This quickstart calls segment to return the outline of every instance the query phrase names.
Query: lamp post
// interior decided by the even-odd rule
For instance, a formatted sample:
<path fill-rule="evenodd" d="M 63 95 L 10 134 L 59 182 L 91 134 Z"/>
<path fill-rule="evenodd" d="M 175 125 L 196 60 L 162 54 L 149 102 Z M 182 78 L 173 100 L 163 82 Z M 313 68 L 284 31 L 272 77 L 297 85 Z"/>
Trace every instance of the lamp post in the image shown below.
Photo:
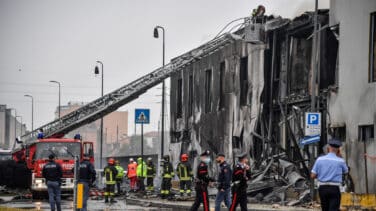
<path fill-rule="evenodd" d="M 34 126 L 33 128 L 34 124 L 34 101 L 33 96 L 32 96 L 28 94 L 27 94 L 23 96 L 30 98 L 31 98 L 31 118 L 32 116 L 31 125 L 31 129 L 32 127 L 31 131 L 34 131 Z"/>
<path fill-rule="evenodd" d="M 58 94 L 58 116 L 60 119 L 61 115 L 61 83 L 57 81 L 53 80 L 48 81 L 52 83 L 58 84 L 58 89 L 59 87 Z"/>
<path fill-rule="evenodd" d="M 162 85 L 162 109 L 161 134 L 161 158 L 163 157 L 164 151 L 164 127 L 165 109 L 165 80 L 163 80 Z M 163 44 L 162 55 L 162 60 L 163 68 L 165 65 L 165 31 L 164 27 L 160 26 L 156 26 L 154 29 L 154 38 L 159 38 L 158 28 L 159 29 L 161 29 L 163 33 L 163 41 L 162 46 Z"/>
<path fill-rule="evenodd" d="M 103 150 L 103 116 L 100 121 L 100 168 L 102 168 Z M 104 84 L 104 67 L 103 62 L 99 61 L 96 61 L 97 63 L 101 65 L 101 94 L 102 98 L 104 94 L 104 88 L 103 90 Z M 94 71 L 95 75 L 98 75 L 100 71 L 98 66 L 96 66 Z"/>

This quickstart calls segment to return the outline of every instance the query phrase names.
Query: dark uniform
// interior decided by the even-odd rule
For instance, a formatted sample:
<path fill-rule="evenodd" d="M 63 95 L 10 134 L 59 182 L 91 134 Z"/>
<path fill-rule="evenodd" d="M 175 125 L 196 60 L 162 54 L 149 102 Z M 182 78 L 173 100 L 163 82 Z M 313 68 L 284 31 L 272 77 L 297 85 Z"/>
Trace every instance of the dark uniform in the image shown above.
<path fill-rule="evenodd" d="M 84 186 L 83 209 L 82 207 L 81 211 L 86 211 L 87 209 L 87 201 L 89 197 L 89 190 L 91 185 L 95 182 L 96 178 L 96 174 L 95 169 L 92 163 L 90 163 L 90 161 L 86 159 L 84 159 L 80 164 L 79 173 L 79 177 L 78 182 L 82 183 Z"/>
<path fill-rule="evenodd" d="M 171 181 L 174 176 L 173 166 L 172 165 L 169 161 L 169 157 L 167 154 L 165 157 L 164 155 L 164 160 L 162 166 L 162 179 L 161 190 L 161 194 L 162 198 L 164 198 L 169 197 L 171 188 Z"/>
<path fill-rule="evenodd" d="M 153 160 L 148 160 L 147 163 L 147 176 L 146 174 L 147 180 L 147 186 L 146 190 L 151 192 L 154 191 L 154 178 L 156 175 L 156 169 L 152 161 Z"/>
<path fill-rule="evenodd" d="M 246 170 L 246 166 L 239 162 L 235 165 L 233 172 L 232 180 L 233 184 L 232 191 L 233 197 L 232 195 L 232 200 L 231 204 L 230 211 L 235 211 L 238 204 L 240 204 L 241 209 L 242 211 L 246 211 L 247 209 L 247 192 L 246 194 L 247 186 L 247 181 L 251 178 L 251 174 L 250 170 Z M 241 160 L 244 157 L 240 157 Z"/>
<path fill-rule="evenodd" d="M 55 211 L 55 206 L 56 204 L 57 211 L 61 211 L 61 190 L 60 185 L 61 187 L 62 170 L 61 166 L 57 163 L 54 162 L 54 155 L 50 155 L 49 158 L 49 162 L 43 166 L 42 175 L 46 180 L 46 184 L 48 189 L 49 200 L 51 211 Z"/>
<path fill-rule="evenodd" d="M 113 202 L 114 202 L 115 189 L 116 180 L 116 176 L 118 173 L 114 165 L 115 161 L 110 159 L 109 160 L 108 164 L 110 164 L 104 168 L 104 173 L 106 180 L 106 187 L 104 195 L 105 195 L 105 203 L 106 203 L 110 202 L 108 200 L 110 197 L 110 201 Z"/>
<path fill-rule="evenodd" d="M 203 209 L 205 211 L 209 211 L 210 205 L 209 207 L 209 203 L 208 188 L 207 190 L 209 183 L 210 182 L 214 180 L 209 177 L 208 167 L 207 163 L 209 163 L 210 162 L 205 162 L 202 160 L 199 164 L 197 168 L 195 184 L 196 195 L 195 200 L 191 208 L 191 211 L 195 211 L 199 208 L 201 203 L 203 203 Z M 202 156 L 200 157 L 204 156 L 208 158 L 209 154 L 209 151 L 206 151 L 200 155 Z"/>
<path fill-rule="evenodd" d="M 191 193 L 191 181 L 193 176 L 193 172 L 190 164 L 188 163 L 190 162 L 182 162 L 178 164 L 176 171 L 180 181 L 180 194 L 182 195 L 185 193 L 187 193 L 189 197 Z"/>
<path fill-rule="evenodd" d="M 231 195 L 230 191 L 231 185 L 232 171 L 229 165 L 225 161 L 219 165 L 219 173 L 217 182 L 218 186 L 217 185 L 218 191 L 215 203 L 216 203 L 215 208 L 216 211 L 220 210 L 220 206 L 222 201 L 224 201 L 226 206 L 230 209 L 231 203 Z"/>

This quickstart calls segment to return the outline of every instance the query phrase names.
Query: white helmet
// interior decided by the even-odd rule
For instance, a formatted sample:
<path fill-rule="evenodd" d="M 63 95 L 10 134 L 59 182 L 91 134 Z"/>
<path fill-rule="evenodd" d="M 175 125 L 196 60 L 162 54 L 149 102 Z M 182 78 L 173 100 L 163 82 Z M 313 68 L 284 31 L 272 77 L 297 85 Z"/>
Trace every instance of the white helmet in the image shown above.
<path fill-rule="evenodd" d="M 130 162 L 134 162 L 134 159 L 132 158 L 129 159 Z"/>

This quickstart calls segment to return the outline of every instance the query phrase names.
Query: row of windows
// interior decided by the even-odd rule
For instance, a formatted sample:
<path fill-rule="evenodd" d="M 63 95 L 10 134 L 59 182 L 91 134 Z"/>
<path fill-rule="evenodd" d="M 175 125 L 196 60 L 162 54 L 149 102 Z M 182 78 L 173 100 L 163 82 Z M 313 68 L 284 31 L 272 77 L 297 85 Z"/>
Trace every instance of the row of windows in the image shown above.
<path fill-rule="evenodd" d="M 248 85 L 248 57 L 240 58 L 240 72 L 239 76 L 240 92 L 240 105 L 248 105 L 247 99 Z M 206 113 L 212 112 L 212 104 L 213 98 L 212 100 L 213 87 L 212 82 L 213 76 L 212 69 L 207 69 L 205 72 L 205 82 L 204 86 L 205 90 L 204 97 L 205 95 L 205 102 L 204 109 Z M 219 110 L 222 110 L 225 106 L 225 90 L 224 86 L 225 80 L 225 75 L 226 65 L 224 61 L 219 64 Z M 181 118 L 183 110 L 183 83 L 182 79 L 178 79 L 177 84 L 177 113 L 176 111 L 177 118 Z M 193 75 L 190 75 L 188 81 L 188 108 L 189 116 L 193 115 L 194 89 L 194 82 Z"/>

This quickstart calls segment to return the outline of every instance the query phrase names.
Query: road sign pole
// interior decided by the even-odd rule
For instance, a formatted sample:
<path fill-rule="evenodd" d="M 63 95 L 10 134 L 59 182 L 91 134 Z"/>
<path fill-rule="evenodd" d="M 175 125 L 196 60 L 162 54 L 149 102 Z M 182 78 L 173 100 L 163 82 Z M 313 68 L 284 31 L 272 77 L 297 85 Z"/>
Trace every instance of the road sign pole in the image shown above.
<path fill-rule="evenodd" d="M 144 170 L 143 172 L 144 166 L 143 167 L 144 160 L 144 148 L 143 133 L 143 125 L 145 124 L 141 123 L 141 156 L 142 160 L 141 167 L 141 177 L 145 176 L 143 174 Z"/>

